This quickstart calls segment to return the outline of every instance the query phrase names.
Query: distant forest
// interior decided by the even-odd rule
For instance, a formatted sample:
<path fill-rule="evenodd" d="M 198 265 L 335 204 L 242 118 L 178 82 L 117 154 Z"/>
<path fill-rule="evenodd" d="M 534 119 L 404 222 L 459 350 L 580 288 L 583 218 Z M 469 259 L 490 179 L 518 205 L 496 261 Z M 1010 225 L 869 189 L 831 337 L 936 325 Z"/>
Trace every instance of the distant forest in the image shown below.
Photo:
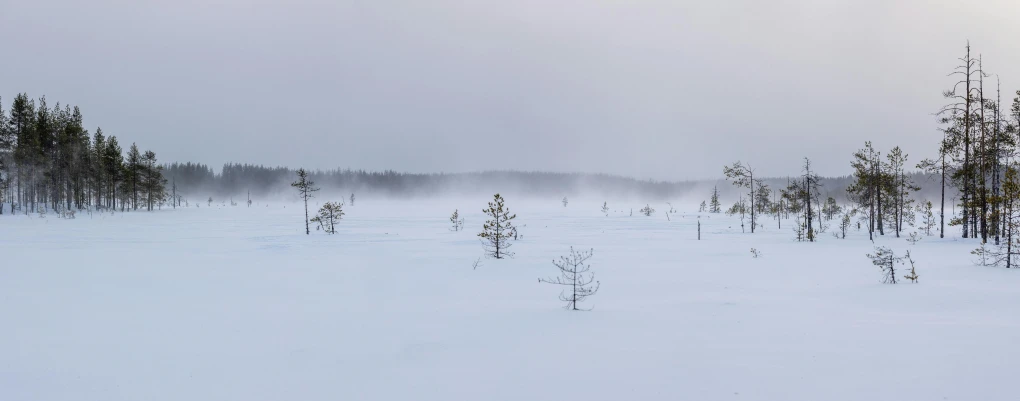
<path fill-rule="evenodd" d="M 374 172 L 361 170 L 343 169 L 310 172 L 310 178 L 325 191 L 395 197 L 431 197 L 488 194 L 499 192 L 536 197 L 547 197 L 558 200 L 565 196 L 585 196 L 611 198 L 627 197 L 649 201 L 697 201 L 708 200 L 716 186 L 725 204 L 735 202 L 742 191 L 723 178 L 720 164 L 720 178 L 716 180 L 662 181 L 642 180 L 614 175 L 602 174 L 507 171 L 495 171 L 468 173 L 404 173 L 392 171 Z M 187 162 L 166 164 L 162 171 L 166 180 L 177 187 L 178 194 L 198 200 L 228 197 L 243 198 L 250 193 L 253 198 L 274 198 L 295 196 L 290 184 L 296 178 L 296 169 L 232 163 L 224 165 L 218 173 L 205 164 Z M 846 190 L 853 182 L 853 176 L 820 178 L 821 192 L 842 202 L 846 200 Z M 921 186 L 920 197 L 938 197 L 938 186 L 921 173 L 913 173 L 912 178 Z M 784 188 L 798 176 L 763 178 L 764 182 L 773 188 Z"/>

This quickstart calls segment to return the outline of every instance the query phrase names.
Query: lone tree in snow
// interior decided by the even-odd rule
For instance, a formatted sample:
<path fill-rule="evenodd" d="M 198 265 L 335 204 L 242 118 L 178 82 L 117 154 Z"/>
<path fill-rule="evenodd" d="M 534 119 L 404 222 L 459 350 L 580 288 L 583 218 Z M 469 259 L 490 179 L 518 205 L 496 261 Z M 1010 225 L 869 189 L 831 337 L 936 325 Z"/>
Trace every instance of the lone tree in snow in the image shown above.
<path fill-rule="evenodd" d="M 459 216 L 459 210 L 455 210 L 449 219 L 452 224 L 451 231 L 459 231 L 463 229 L 464 219 Z"/>
<path fill-rule="evenodd" d="M 732 180 L 733 185 L 743 188 L 749 189 L 749 198 L 750 205 L 749 209 L 751 222 L 751 231 L 753 234 L 756 226 L 756 202 L 758 199 L 755 195 L 757 189 L 764 185 L 760 179 L 754 179 L 754 171 L 749 164 L 743 164 L 739 161 L 730 166 L 724 166 L 724 173 L 728 180 Z"/>
<path fill-rule="evenodd" d="M 844 213 L 839 226 L 840 230 L 840 238 L 844 239 L 846 238 L 846 234 L 851 225 L 852 212 L 848 212 Z"/>
<path fill-rule="evenodd" d="M 883 283 L 895 284 L 897 283 L 895 267 L 896 264 L 901 262 L 903 258 L 901 257 L 896 257 L 893 251 L 887 247 L 875 247 L 875 254 L 867 254 L 867 257 L 872 260 L 872 263 L 880 268 L 883 273 Z"/>
<path fill-rule="evenodd" d="M 335 228 L 338 221 L 341 220 L 344 213 L 342 209 L 342 204 L 334 202 L 326 202 L 320 209 L 317 216 L 311 219 L 312 222 L 316 222 L 322 230 L 329 234 L 335 234 L 336 232 Z"/>
<path fill-rule="evenodd" d="M 601 209 L 602 212 L 607 218 L 610 210 L 608 207 L 607 202 L 604 202 L 604 203 Z"/>
<path fill-rule="evenodd" d="M 354 206 L 355 200 L 355 194 L 353 193 L 351 193 L 350 198 L 351 206 Z"/>
<path fill-rule="evenodd" d="M 706 201 L 702 201 L 699 207 L 698 211 L 699 213 L 703 213 L 707 211 L 707 205 Z"/>
<path fill-rule="evenodd" d="M 509 209 L 505 206 L 504 199 L 499 193 L 494 195 L 494 200 L 488 203 L 488 208 L 482 210 L 489 218 L 483 225 L 483 231 L 478 234 L 486 248 L 486 254 L 497 259 L 501 259 L 514 256 L 508 250 L 512 245 L 511 241 L 516 237 L 517 233 L 516 227 L 512 224 L 512 220 L 516 218 L 516 214 L 510 214 Z"/>
<path fill-rule="evenodd" d="M 314 182 L 308 179 L 308 172 L 302 168 L 297 171 L 298 180 L 290 184 L 294 187 L 297 188 L 299 192 L 299 196 L 303 199 L 305 211 L 306 235 L 310 234 L 308 211 L 308 200 L 313 197 L 313 193 L 319 190 L 319 188 L 314 186 Z"/>
<path fill-rule="evenodd" d="M 568 203 L 568 201 L 567 197 L 564 197 L 561 201 L 564 207 L 567 207 Z"/>
<path fill-rule="evenodd" d="M 565 308 L 569 310 L 586 310 L 578 308 L 578 303 L 582 302 L 588 297 L 596 294 L 600 286 L 599 282 L 594 280 L 594 273 L 590 273 L 590 265 L 587 261 L 593 256 L 593 250 L 583 251 L 576 251 L 571 247 L 569 256 L 562 256 L 558 259 L 551 262 L 560 270 L 560 275 L 555 277 L 543 279 L 539 277 L 538 282 L 570 287 L 561 291 L 559 299 L 567 303 Z"/>
<path fill-rule="evenodd" d="M 655 209 L 651 208 L 650 205 L 646 204 L 647 205 L 643 208 L 639 210 L 640 213 L 645 215 L 646 216 L 650 216 L 655 213 Z"/>
<path fill-rule="evenodd" d="M 915 263 L 912 258 L 908 249 L 904 258 L 908 261 L 911 267 L 910 274 L 903 277 L 909 280 L 913 283 L 918 283 L 919 276 L 916 272 Z"/>
<path fill-rule="evenodd" d="M 710 200 L 709 207 L 709 213 L 722 213 L 721 204 L 719 199 L 717 187 L 714 187 L 712 195 Z"/>

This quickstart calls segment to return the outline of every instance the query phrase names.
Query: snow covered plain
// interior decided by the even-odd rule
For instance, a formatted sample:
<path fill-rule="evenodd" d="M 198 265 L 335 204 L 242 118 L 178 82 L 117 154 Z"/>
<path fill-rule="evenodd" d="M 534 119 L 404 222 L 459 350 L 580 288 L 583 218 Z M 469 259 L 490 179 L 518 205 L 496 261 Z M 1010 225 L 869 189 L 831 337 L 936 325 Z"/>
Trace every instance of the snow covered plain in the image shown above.
<path fill-rule="evenodd" d="M 1020 362 L 1020 272 L 972 265 L 973 240 L 926 238 L 914 246 L 888 235 L 876 241 L 900 252 L 910 248 L 919 265 L 920 284 L 881 285 L 879 271 L 864 255 L 874 249 L 863 231 L 839 241 L 826 232 L 818 243 L 796 243 L 792 231 L 769 220 L 758 234 L 741 234 L 738 219 L 702 214 L 703 240 L 696 241 L 696 213 L 680 213 L 667 222 L 663 204 L 652 218 L 635 214 L 642 204 L 615 205 L 610 217 L 600 215 L 601 202 L 572 201 L 565 209 L 555 198 L 544 202 L 507 200 L 523 235 L 513 260 L 484 260 L 476 271 L 471 264 L 483 253 L 476 237 L 487 199 L 401 202 L 358 199 L 334 236 L 304 232 L 300 205 L 221 206 L 62 218 L 0 215 L 0 400 L 685 400 L 1020 400 L 1015 378 Z M 557 273 L 550 262 L 572 246 L 595 249 L 592 267 L 603 287 L 588 303 L 593 312 L 567 312 L 557 298 L 559 288 L 536 281 Z M 466 232 L 450 232 L 447 219 L 455 207 L 466 217 Z M 762 258 L 752 258 L 750 248 L 761 250 Z"/>

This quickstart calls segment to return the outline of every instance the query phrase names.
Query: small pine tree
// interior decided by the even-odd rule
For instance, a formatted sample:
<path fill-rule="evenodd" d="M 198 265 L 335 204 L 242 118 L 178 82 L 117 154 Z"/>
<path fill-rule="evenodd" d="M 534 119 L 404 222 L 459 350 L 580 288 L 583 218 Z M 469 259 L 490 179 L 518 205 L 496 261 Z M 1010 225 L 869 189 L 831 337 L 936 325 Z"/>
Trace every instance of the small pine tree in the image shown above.
<path fill-rule="evenodd" d="M 570 287 L 561 292 L 559 299 L 567 303 L 565 308 L 569 310 L 586 310 L 578 308 L 578 303 L 582 302 L 588 297 L 596 294 L 600 286 L 599 282 L 594 280 L 594 273 L 590 273 L 590 265 L 587 261 L 593 256 L 593 250 L 585 251 L 576 251 L 571 247 L 569 256 L 561 256 L 559 260 L 553 260 L 553 264 L 560 270 L 560 276 L 545 279 L 539 278 L 538 282 Z"/>
<path fill-rule="evenodd" d="M 607 202 L 604 202 L 604 203 L 601 210 L 603 214 L 604 214 L 607 218 L 609 214 L 609 210 L 610 210 L 607 205 Z"/>
<path fill-rule="evenodd" d="M 568 203 L 568 201 L 567 197 L 564 197 L 561 201 L 564 207 L 567 207 Z"/>
<path fill-rule="evenodd" d="M 875 254 L 867 254 L 867 257 L 872 260 L 872 263 L 880 268 L 883 273 L 883 283 L 895 284 L 897 283 L 895 267 L 896 263 L 900 263 L 903 258 L 896 257 L 894 253 L 890 248 L 884 247 L 875 247 Z"/>
<path fill-rule="evenodd" d="M 645 215 L 646 216 L 650 216 L 655 213 L 655 209 L 651 208 L 650 205 L 646 204 L 647 205 L 643 208 L 639 210 L 640 213 Z"/>
<path fill-rule="evenodd" d="M 320 209 L 317 216 L 310 220 L 319 224 L 319 228 L 329 234 L 336 234 L 336 223 L 343 218 L 344 213 L 342 209 L 342 204 L 334 202 L 326 202 Z"/>
<path fill-rule="evenodd" d="M 706 212 L 707 208 L 707 204 L 706 201 L 702 201 L 700 204 L 698 212 L 701 213 L 702 213 Z"/>
<path fill-rule="evenodd" d="M 351 206 L 354 206 L 355 200 L 355 194 L 351 192 L 350 199 Z"/>
<path fill-rule="evenodd" d="M 709 213 L 721 213 L 721 204 L 719 200 L 718 192 L 717 187 L 714 187 L 712 196 L 711 197 L 709 205 Z"/>
<path fill-rule="evenodd" d="M 840 230 L 841 238 L 844 239 L 846 238 L 846 234 L 851 225 L 851 217 L 850 213 L 844 213 L 841 220 L 840 225 Z"/>
<path fill-rule="evenodd" d="M 464 222 L 463 218 L 461 218 L 459 214 L 459 210 L 455 210 L 449 219 L 452 224 L 451 231 L 458 231 L 462 230 Z"/>
<path fill-rule="evenodd" d="M 482 239 L 487 255 L 499 259 L 514 256 L 508 250 L 512 245 L 512 239 L 516 237 L 517 231 L 512 222 L 516 218 L 516 214 L 510 214 L 509 209 L 505 206 L 505 202 L 499 193 L 494 195 L 494 200 L 488 203 L 488 208 L 482 210 L 489 218 L 483 225 L 483 231 L 477 235 Z"/>
<path fill-rule="evenodd" d="M 905 257 L 905 258 L 909 263 L 911 267 L 910 275 L 905 275 L 904 278 L 909 280 L 913 283 L 918 283 L 919 276 L 916 272 L 915 262 L 913 261 L 909 251 L 907 251 Z"/>

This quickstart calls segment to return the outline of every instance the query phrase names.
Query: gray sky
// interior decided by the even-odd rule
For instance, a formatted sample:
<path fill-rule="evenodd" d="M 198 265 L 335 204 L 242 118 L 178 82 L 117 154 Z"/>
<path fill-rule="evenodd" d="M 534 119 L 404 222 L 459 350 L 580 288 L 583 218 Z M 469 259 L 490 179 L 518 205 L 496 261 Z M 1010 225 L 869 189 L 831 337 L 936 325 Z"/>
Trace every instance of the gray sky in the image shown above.
<path fill-rule="evenodd" d="M 916 160 L 934 153 L 939 136 L 932 114 L 941 104 L 940 92 L 951 85 L 950 73 L 967 40 L 985 57 L 985 70 L 1001 74 L 1004 99 L 1020 87 L 1020 56 L 1014 42 L 1020 35 L 1020 3 L 1013 0 L 721 0 L 717 1 L 649 0 L 440 0 L 292 1 L 187 0 L 161 1 L 110 0 L 4 1 L 0 8 L 0 88 L 5 110 L 16 92 L 81 106 L 88 125 L 155 151 L 162 161 L 199 161 L 218 167 L 228 161 L 321 168 L 343 167 L 421 172 L 451 172 L 502 169 L 602 172 L 657 179 L 718 178 L 724 164 L 741 158 L 768 175 L 795 174 L 803 156 L 811 157 L 822 174 L 848 174 L 851 153 L 869 139 L 882 149 L 899 144 Z"/>

